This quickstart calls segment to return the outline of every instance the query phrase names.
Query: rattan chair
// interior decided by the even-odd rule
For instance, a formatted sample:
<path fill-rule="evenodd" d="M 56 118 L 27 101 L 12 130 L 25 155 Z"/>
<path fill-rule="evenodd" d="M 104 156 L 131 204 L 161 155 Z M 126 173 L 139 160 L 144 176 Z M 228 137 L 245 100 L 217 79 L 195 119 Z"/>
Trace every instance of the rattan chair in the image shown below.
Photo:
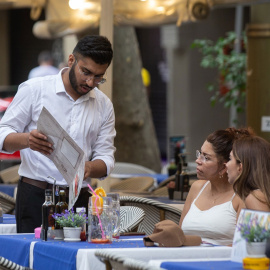
<path fill-rule="evenodd" d="M 127 270 L 163 270 L 165 268 L 162 268 L 154 266 L 147 265 L 147 263 L 143 261 L 135 260 L 136 259 L 127 258 L 129 259 L 125 259 L 123 263 L 123 266 L 126 267 Z"/>
<path fill-rule="evenodd" d="M 182 211 L 174 207 L 167 204 L 161 203 L 155 200 L 140 197 L 130 196 L 120 196 L 120 206 L 135 206 L 143 209 L 145 213 L 144 220 L 140 223 L 138 228 L 138 232 L 143 232 L 149 235 L 153 232 L 155 224 L 161 221 L 166 219 L 174 221 L 177 225 L 179 223 Z"/>
<path fill-rule="evenodd" d="M 167 185 L 169 182 L 174 181 L 175 181 L 175 175 L 172 175 L 170 176 L 166 179 L 159 183 L 159 184 L 156 189 L 158 189 Z M 198 175 L 194 174 L 194 172 L 190 172 L 192 173 L 188 173 L 189 177 L 189 186 L 191 186 L 194 182 L 195 181 L 197 180 L 197 176 Z"/>
<path fill-rule="evenodd" d="M 168 190 L 167 186 L 163 186 L 163 187 L 158 188 L 154 190 L 151 194 L 153 194 L 155 196 L 159 196 L 168 197 Z"/>
<path fill-rule="evenodd" d="M 125 259 L 127 259 L 127 257 L 118 255 L 108 251 L 104 250 L 97 250 L 95 253 L 95 255 L 99 260 L 105 264 L 106 268 L 106 270 L 113 270 L 111 269 L 120 270 L 127 270 L 127 269 L 123 264 Z"/>
<path fill-rule="evenodd" d="M 22 266 L 11 261 L 5 258 L 0 256 L 0 269 L 7 270 L 25 270 L 29 269 L 29 270 L 32 268 Z"/>
<path fill-rule="evenodd" d="M 143 166 L 131 163 L 120 162 L 116 162 L 115 165 L 115 166 L 111 174 L 156 174 L 156 172 L 150 169 Z"/>
<path fill-rule="evenodd" d="M 15 210 L 15 206 L 16 200 L 12 197 L 7 194 L 6 194 L 2 192 L 0 192 L 0 201 L 2 209 L 3 209 L 3 213 L 7 214 L 11 214 Z"/>
<path fill-rule="evenodd" d="M 147 266 L 147 263 L 142 261 L 129 258 L 128 257 L 119 255 L 114 252 L 106 250 L 98 250 L 95 252 L 95 256 L 102 262 L 106 265 L 106 270 L 113 270 L 111 269 L 118 270 L 162 270 L 163 268 L 156 267 L 152 266 Z"/>
<path fill-rule="evenodd" d="M 0 172 L 0 176 L 3 182 L 3 183 L 10 184 L 18 183 L 20 176 L 19 177 L 18 171 L 20 164 L 8 168 L 1 171 Z"/>
<path fill-rule="evenodd" d="M 113 191 L 133 191 L 131 190 L 138 192 L 148 191 L 150 187 L 152 187 L 154 183 L 154 178 L 149 176 L 136 176 L 138 177 L 133 177 L 122 180 L 120 182 L 112 184 L 110 188 Z"/>
<path fill-rule="evenodd" d="M 131 206 L 121 206 L 120 209 L 120 234 L 123 233 L 132 232 L 137 231 L 139 225 L 143 220 L 145 216 L 145 213 L 143 209 L 137 207 Z"/>

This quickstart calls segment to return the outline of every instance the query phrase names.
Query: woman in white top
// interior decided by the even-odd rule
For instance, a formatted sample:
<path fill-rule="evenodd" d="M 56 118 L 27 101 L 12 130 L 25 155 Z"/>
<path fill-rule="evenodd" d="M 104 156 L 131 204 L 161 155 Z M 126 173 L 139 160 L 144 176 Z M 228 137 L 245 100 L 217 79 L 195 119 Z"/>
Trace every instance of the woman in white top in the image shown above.
<path fill-rule="evenodd" d="M 248 134 L 248 129 L 243 129 L 227 128 L 229 129 L 216 131 L 209 135 L 201 148 L 201 151 L 196 150 L 197 176 L 199 180 L 194 182 L 188 194 L 180 220 L 180 225 L 186 235 L 201 235 L 202 241 L 216 245 L 232 245 L 233 238 L 238 216 L 244 205 L 243 201 L 237 196 L 228 181 L 227 170 L 225 164 L 229 159 L 229 156 L 234 140 L 242 134 Z"/>

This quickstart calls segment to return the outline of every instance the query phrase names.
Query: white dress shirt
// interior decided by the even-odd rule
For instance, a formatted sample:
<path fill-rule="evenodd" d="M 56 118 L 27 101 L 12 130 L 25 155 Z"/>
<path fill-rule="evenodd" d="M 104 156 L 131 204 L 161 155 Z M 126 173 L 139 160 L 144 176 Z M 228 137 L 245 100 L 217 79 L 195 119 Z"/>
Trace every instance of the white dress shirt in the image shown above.
<path fill-rule="evenodd" d="M 66 92 L 61 76 L 62 70 L 56 75 L 34 78 L 21 84 L 12 102 L 5 113 L 0 123 L 0 148 L 3 153 L 3 143 L 7 135 L 11 133 L 27 133 L 37 128 L 37 121 L 44 105 L 62 127 L 72 138 L 85 153 L 86 160 L 103 160 L 107 167 L 107 175 L 109 175 L 114 166 L 114 154 L 115 150 L 114 143 L 114 138 L 116 134 L 115 127 L 115 117 L 112 103 L 108 97 L 97 88 L 95 88 L 85 95 L 75 101 Z M 19 175 L 38 180 L 46 181 L 52 184 L 53 180 L 46 177 L 51 176 L 56 179 L 58 185 L 68 185 L 63 177 L 50 159 L 36 151 L 27 148 L 20 151 L 21 157 L 21 165 L 19 169 Z M 85 180 L 83 186 L 90 182 L 90 178 Z"/>

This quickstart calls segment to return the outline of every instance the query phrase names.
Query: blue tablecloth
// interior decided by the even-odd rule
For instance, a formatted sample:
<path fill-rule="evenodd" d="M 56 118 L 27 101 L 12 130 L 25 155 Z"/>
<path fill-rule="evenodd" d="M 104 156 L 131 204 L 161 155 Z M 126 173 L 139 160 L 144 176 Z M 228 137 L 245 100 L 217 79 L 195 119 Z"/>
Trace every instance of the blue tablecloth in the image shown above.
<path fill-rule="evenodd" d="M 242 263 L 234 262 L 227 260 L 225 261 L 206 261 L 186 262 L 165 262 L 161 263 L 160 267 L 169 270 L 210 270 L 208 269 L 215 270 L 243 270 Z"/>
<path fill-rule="evenodd" d="M 38 241 L 35 245 L 34 252 L 34 263 L 33 268 L 38 270 L 57 269 L 76 269 L 76 257 L 78 249 L 95 249 L 122 248 L 133 248 L 144 247 L 143 241 L 127 241 L 123 242 L 121 239 L 126 239 L 135 238 L 137 237 L 124 236 L 126 237 L 120 237 L 120 241 L 118 242 L 113 242 L 110 244 L 96 244 L 85 242 L 69 242 L 50 240 L 47 242 L 42 241 Z M 138 237 L 141 238 L 142 236 Z"/>
<path fill-rule="evenodd" d="M 16 224 L 16 220 L 15 215 L 3 214 L 3 224 Z"/>
<path fill-rule="evenodd" d="M 29 267 L 29 251 L 31 243 L 36 241 L 33 254 L 34 258 L 34 263 L 33 268 L 38 270 L 59 269 L 76 269 L 76 257 L 78 249 L 122 248 L 124 249 L 129 248 L 133 248 L 144 247 L 143 241 L 120 241 L 124 239 L 131 239 L 142 238 L 142 236 L 121 236 L 119 242 L 113 242 L 110 244 L 96 244 L 85 242 L 68 242 L 53 240 L 45 241 L 35 238 L 34 234 L 18 234 L 16 235 L 0 235 L 0 255 L 18 264 Z"/>
<path fill-rule="evenodd" d="M 17 184 L 0 184 L 0 191 L 7 194 L 12 197 L 14 196 L 14 190 L 17 186 Z"/>
<path fill-rule="evenodd" d="M 29 254 L 31 242 L 37 240 L 34 238 L 34 234 L 17 234 L 15 235 L 0 235 L 0 256 L 2 256 L 20 265 L 29 267 Z"/>

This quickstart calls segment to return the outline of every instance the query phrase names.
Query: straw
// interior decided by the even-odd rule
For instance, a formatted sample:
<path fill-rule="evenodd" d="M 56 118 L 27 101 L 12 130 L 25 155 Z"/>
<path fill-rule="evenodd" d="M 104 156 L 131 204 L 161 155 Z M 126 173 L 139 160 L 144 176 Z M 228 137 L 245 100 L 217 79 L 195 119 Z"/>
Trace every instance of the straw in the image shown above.
<path fill-rule="evenodd" d="M 96 197 L 95 202 L 94 202 L 97 215 L 99 222 L 99 224 L 101 228 L 102 235 L 102 239 L 105 239 L 105 235 L 103 230 L 101 220 L 99 215 L 98 210 L 96 203 L 96 202 L 98 198 L 98 196 L 91 186 L 88 184 L 88 186 L 95 196 Z"/>

